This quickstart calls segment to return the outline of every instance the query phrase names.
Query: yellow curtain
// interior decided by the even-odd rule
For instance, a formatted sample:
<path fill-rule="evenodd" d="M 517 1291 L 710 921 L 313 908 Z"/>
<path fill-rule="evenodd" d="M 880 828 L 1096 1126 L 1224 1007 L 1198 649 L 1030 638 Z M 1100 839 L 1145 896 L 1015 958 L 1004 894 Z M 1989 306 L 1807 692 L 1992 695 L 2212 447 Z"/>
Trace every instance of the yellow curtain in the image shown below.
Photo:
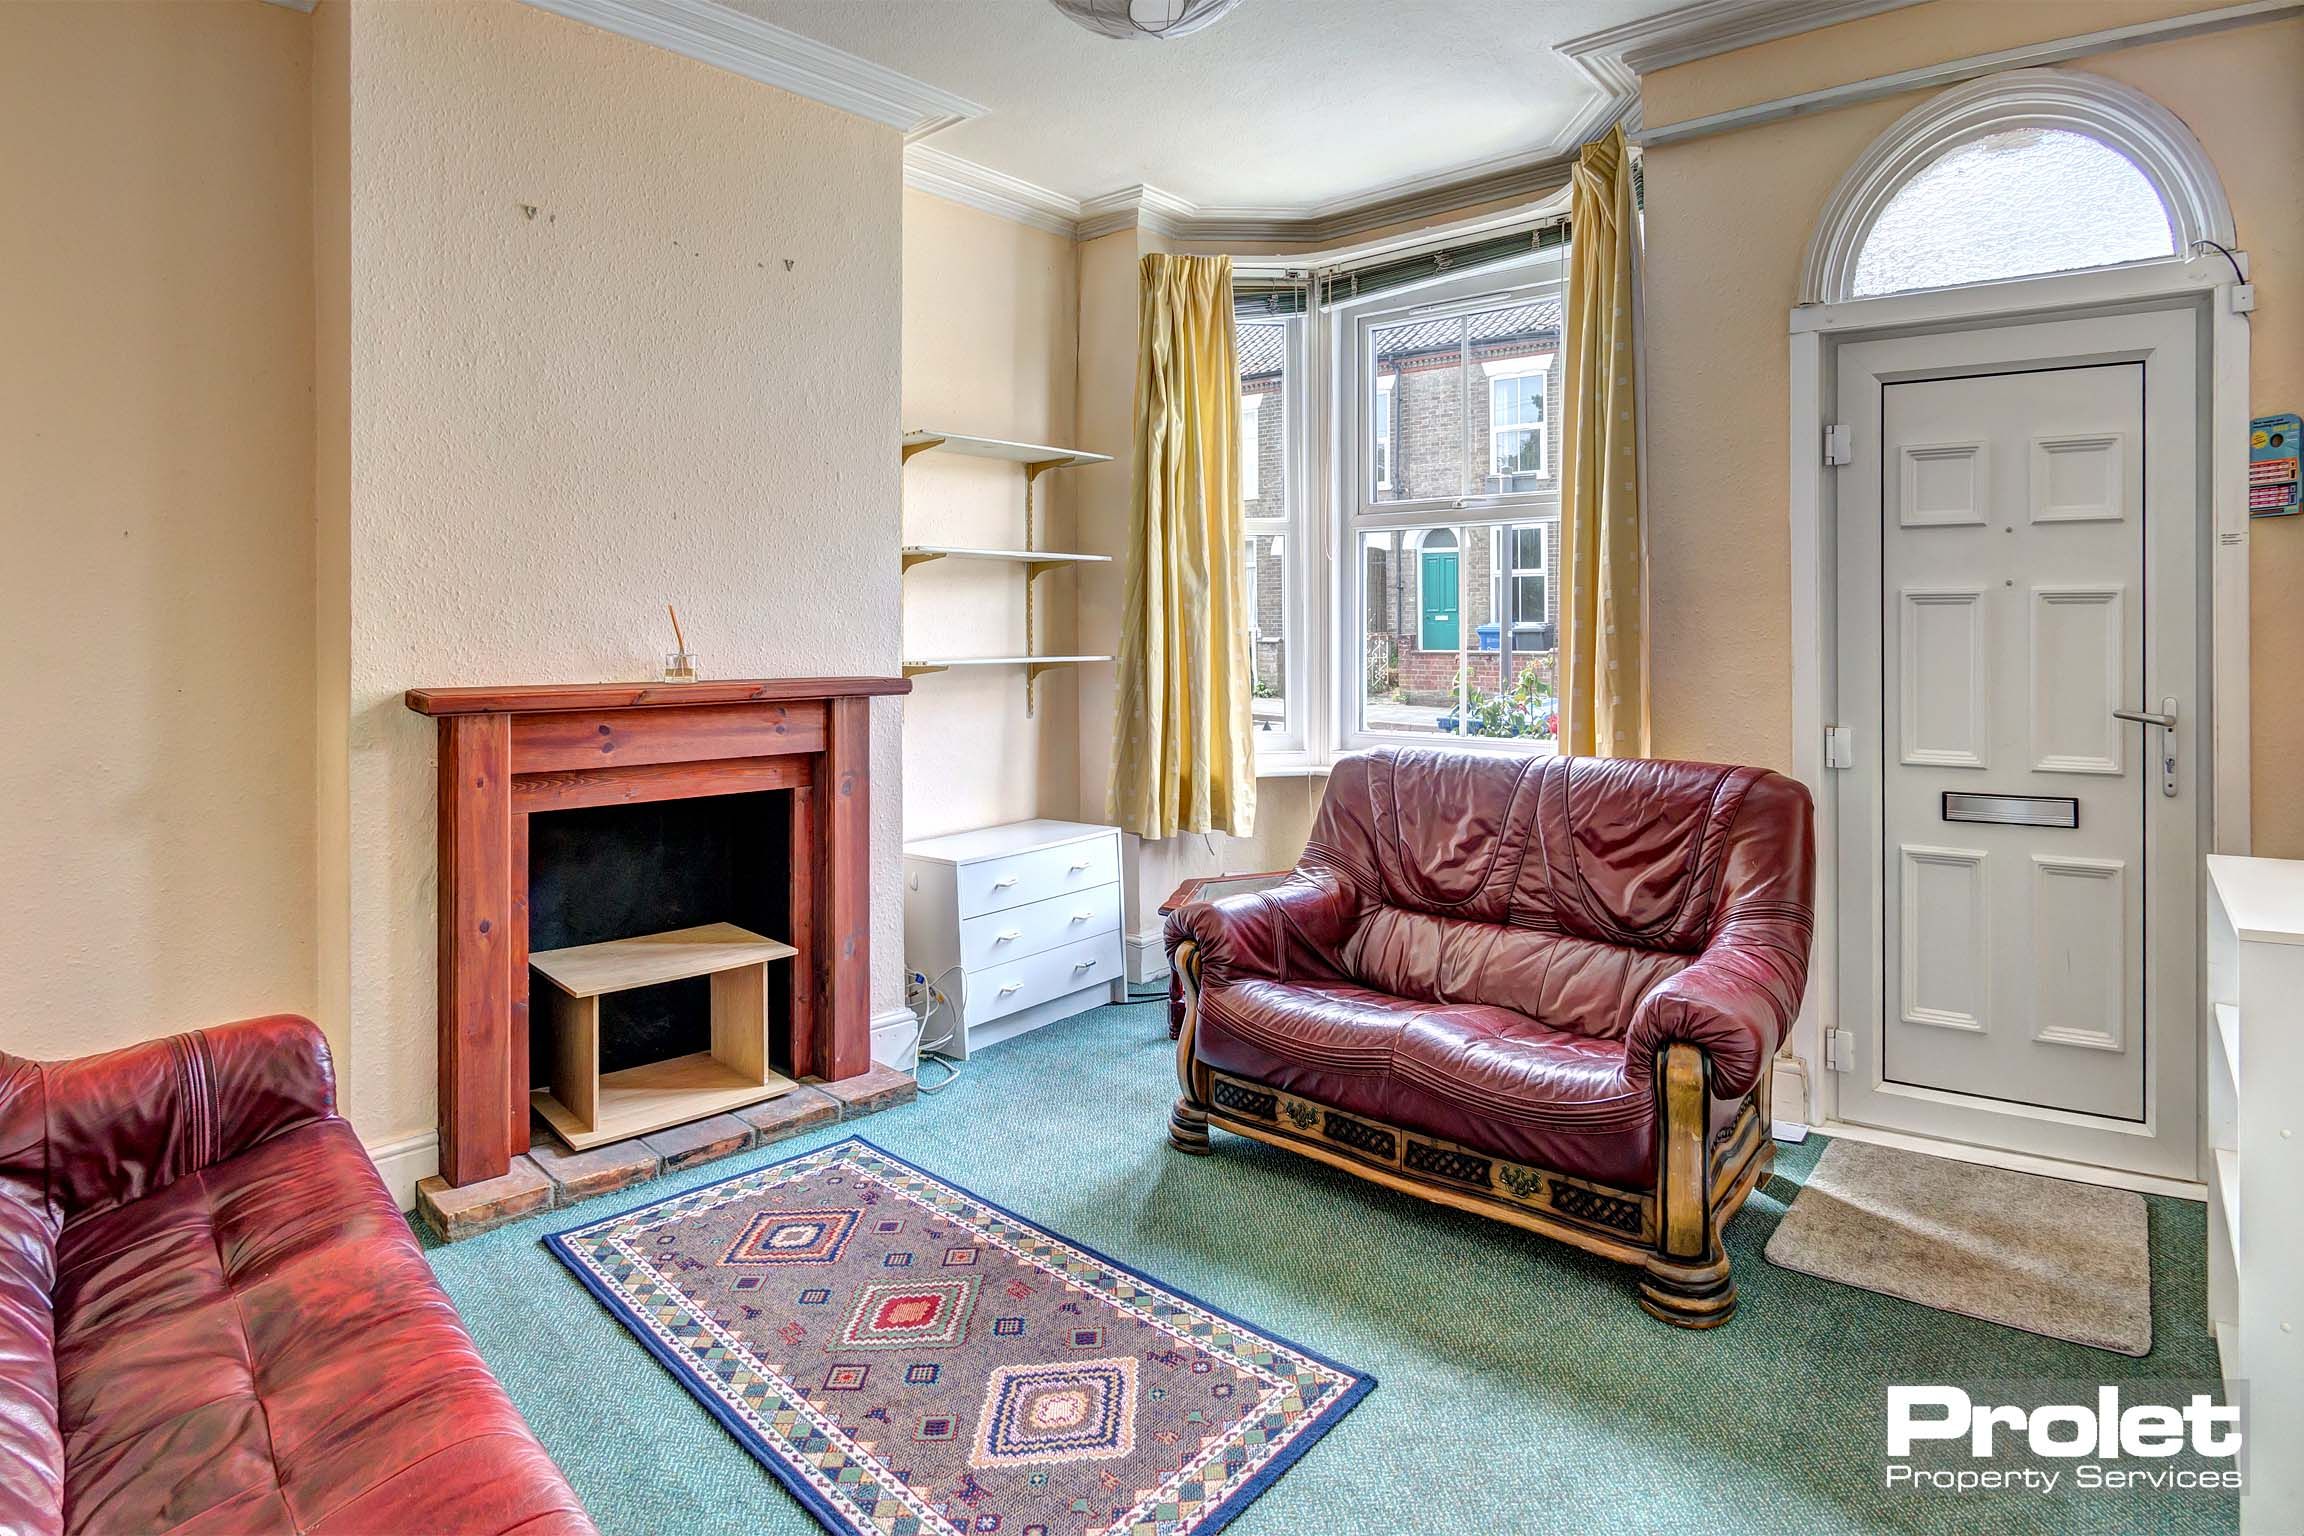
<path fill-rule="evenodd" d="M 1247 625 L 1242 609 L 1243 529 L 1236 436 L 1239 410 L 1230 257 L 1152 254 L 1142 259 L 1139 358 L 1136 391 L 1131 535 L 1118 667 L 1112 801 L 1121 828 L 1149 840 L 1184 832 L 1251 833 L 1255 806 Z"/>
<path fill-rule="evenodd" d="M 1645 546 L 1640 498 L 1638 357 L 1635 343 L 1637 228 L 1628 148 L 1620 128 L 1584 147 L 1572 173 L 1570 258 L 1566 300 L 1562 498 L 1563 608 L 1560 638 L 1564 753 L 1637 758 L 1649 752 L 1649 700 L 1645 614 Z"/>

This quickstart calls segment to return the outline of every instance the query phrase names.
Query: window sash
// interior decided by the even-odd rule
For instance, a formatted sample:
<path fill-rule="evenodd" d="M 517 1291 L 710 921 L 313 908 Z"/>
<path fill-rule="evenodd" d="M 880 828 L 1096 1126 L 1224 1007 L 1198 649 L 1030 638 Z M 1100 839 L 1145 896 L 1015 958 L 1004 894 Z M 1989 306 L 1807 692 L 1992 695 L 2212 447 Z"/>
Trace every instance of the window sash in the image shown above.
<path fill-rule="evenodd" d="M 1241 543 L 1236 557 L 1248 566 L 1242 591 L 1248 605 L 1243 626 L 1250 635 L 1250 677 L 1253 692 L 1263 654 L 1273 639 L 1279 641 L 1278 711 L 1270 697 L 1251 697 L 1251 739 L 1259 764 L 1306 757 L 1314 667 L 1309 653 L 1316 642 L 1308 546 L 1314 546 L 1309 468 L 1310 422 L 1306 337 L 1309 321 L 1303 312 L 1236 314 L 1240 324 L 1277 325 L 1283 334 L 1282 363 L 1278 392 L 1240 395 L 1243 444 L 1254 443 L 1252 435 L 1276 429 L 1281 435 L 1276 484 L 1265 484 L 1260 456 L 1251 446 L 1242 448 L 1241 501 L 1260 503 L 1255 509 L 1244 508 Z M 1277 632 L 1262 626 L 1258 601 L 1272 595 L 1267 583 L 1276 584 L 1280 619 Z M 1260 540 L 1277 538 L 1276 559 L 1260 570 L 1252 554 Z"/>
<path fill-rule="evenodd" d="M 1559 296 L 1565 287 L 1562 268 L 1548 260 L 1420 289 L 1414 302 L 1389 295 L 1375 303 L 1342 306 L 1324 313 L 1336 416 L 1326 436 L 1333 452 L 1330 482 L 1338 497 L 1328 510 L 1333 542 L 1330 638 L 1322 647 L 1331 742 L 1337 751 L 1383 744 L 1441 745 L 1453 750 L 1514 755 L 1555 752 L 1555 739 L 1442 735 L 1369 723 L 1371 648 L 1387 632 L 1413 646 L 1423 625 L 1422 553 L 1411 554 L 1406 590 L 1383 600 L 1388 625 L 1371 634 L 1366 535 L 1445 526 L 1456 532 L 1458 549 L 1458 665 L 1486 656 L 1507 690 L 1530 654 L 1528 637 L 1551 621 L 1543 537 L 1531 546 L 1537 565 L 1519 566 L 1517 527 L 1545 528 L 1558 520 L 1559 488 L 1490 491 L 1459 481 L 1464 494 L 1377 501 L 1376 491 L 1396 489 L 1390 462 L 1400 451 L 1396 424 L 1380 453 L 1372 436 L 1379 409 L 1398 421 L 1399 402 L 1381 387 L 1373 332 L 1410 320 L 1458 318 Z M 1490 405 L 1459 429 L 1466 477 L 1494 472 L 1494 407 L 1473 391 L 1500 377 L 1527 377 L 1512 398 L 1525 401 L 1503 425 L 1507 443 L 1534 434 L 1538 469 L 1513 471 L 1529 478 L 1550 478 L 1548 387 L 1553 357 L 1480 359 L 1466 328 L 1458 327 L 1456 364 L 1468 406 Z M 1480 652 L 1478 630 L 1489 621 L 1502 629 L 1497 651 Z M 1484 574 L 1469 559 L 1472 540 L 1493 555 Z M 1474 589 L 1486 594 L 1489 613 L 1479 614 L 1466 601 Z M 1418 605 L 1405 616 L 1389 611 L 1401 597 Z M 1530 577 L 1524 606 L 1512 582 Z M 1484 426 L 1491 458 L 1480 462 Z"/>
<path fill-rule="evenodd" d="M 1353 403 L 1343 440 L 1355 486 L 1348 529 L 1425 526 L 1440 512 L 1476 512 L 1480 521 L 1523 521 L 1533 512 L 1557 508 L 1558 489 L 1475 491 L 1467 479 L 1473 470 L 1468 443 L 1455 494 L 1379 500 L 1376 493 L 1394 489 L 1392 473 L 1398 449 L 1393 377 L 1376 373 L 1375 333 L 1415 322 L 1458 321 L 1457 362 L 1464 414 L 1469 416 L 1473 382 L 1484 370 L 1492 391 L 1495 381 L 1524 378 L 1538 381 L 1535 420 L 1511 425 L 1538 428 L 1537 468 L 1503 472 L 1497 464 L 1493 424 L 1486 474 L 1498 477 L 1550 478 L 1548 425 L 1543 399 L 1552 357 L 1483 362 L 1476 370 L 1468 321 L 1473 316 L 1565 294 L 1564 277 L 1545 276 L 1500 294 L 1493 277 L 1481 273 L 1486 292 L 1451 302 L 1372 308 L 1348 315 L 1338 334 L 1350 348 L 1338 375 L 1353 381 L 1346 395 Z M 1378 453 L 1375 434 L 1380 425 L 1385 434 L 1383 454 Z"/>

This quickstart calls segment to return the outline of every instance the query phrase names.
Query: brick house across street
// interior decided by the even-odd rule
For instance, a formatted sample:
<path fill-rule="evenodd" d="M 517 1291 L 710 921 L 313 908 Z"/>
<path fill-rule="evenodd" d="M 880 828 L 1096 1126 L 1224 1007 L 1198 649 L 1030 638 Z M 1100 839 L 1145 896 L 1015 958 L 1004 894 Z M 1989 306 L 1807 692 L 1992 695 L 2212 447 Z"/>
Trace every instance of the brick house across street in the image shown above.
<path fill-rule="evenodd" d="M 1366 382 L 1370 484 L 1361 489 L 1370 510 L 1394 503 L 1439 503 L 1448 508 L 1429 526 L 1367 532 L 1360 541 L 1369 723 L 1388 729 L 1432 729 L 1457 707 L 1460 669 L 1476 693 L 1495 694 L 1532 664 L 1549 685 L 1557 639 L 1559 543 L 1558 509 L 1561 304 L 1554 298 L 1456 316 L 1408 320 L 1372 331 L 1373 377 Z M 1285 329 L 1245 321 L 1238 326 L 1244 514 L 1250 520 L 1285 516 Z M 1250 528 L 1246 555 L 1258 693 L 1276 695 L 1284 685 L 1282 538 Z M 1441 521 L 1496 516 L 1479 498 L 1531 494 L 1541 498 L 1518 522 Z"/>

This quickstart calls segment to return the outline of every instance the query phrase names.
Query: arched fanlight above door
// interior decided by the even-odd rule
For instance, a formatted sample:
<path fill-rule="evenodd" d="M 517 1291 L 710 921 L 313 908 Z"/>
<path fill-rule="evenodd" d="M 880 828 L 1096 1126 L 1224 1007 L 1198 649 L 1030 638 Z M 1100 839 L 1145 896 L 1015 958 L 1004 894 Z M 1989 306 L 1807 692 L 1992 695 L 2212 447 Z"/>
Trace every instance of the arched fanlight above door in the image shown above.
<path fill-rule="evenodd" d="M 2036 68 L 1986 77 L 1940 93 L 1899 119 L 1842 177 L 1819 222 L 1802 278 L 1802 301 L 1824 303 L 2186 256 L 2201 242 L 2236 243 L 2229 205 L 2211 162 L 2180 119 L 2140 91 L 2097 75 Z"/>

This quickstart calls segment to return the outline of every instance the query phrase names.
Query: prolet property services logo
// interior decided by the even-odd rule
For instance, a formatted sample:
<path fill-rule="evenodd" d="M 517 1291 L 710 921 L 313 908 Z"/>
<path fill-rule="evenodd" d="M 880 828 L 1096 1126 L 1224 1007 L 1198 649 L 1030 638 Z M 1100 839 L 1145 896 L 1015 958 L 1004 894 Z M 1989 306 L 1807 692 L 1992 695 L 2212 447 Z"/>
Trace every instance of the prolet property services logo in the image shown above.
<path fill-rule="evenodd" d="M 2117 1384 L 2056 1382 L 1893 1384 L 1886 1388 L 1883 1479 L 1886 1489 L 1960 1496 L 2005 1493 L 2109 1498 L 2178 1495 L 2233 1496 L 2245 1488 L 2246 1406 L 2220 1381 L 2134 1381 Z"/>

